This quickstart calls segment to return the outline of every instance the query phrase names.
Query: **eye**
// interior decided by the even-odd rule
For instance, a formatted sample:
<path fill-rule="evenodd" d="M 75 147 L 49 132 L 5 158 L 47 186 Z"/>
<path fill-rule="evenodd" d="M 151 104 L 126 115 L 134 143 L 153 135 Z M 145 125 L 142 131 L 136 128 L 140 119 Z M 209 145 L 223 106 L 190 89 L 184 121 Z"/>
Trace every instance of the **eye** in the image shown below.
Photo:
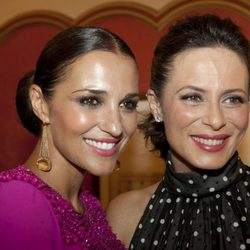
<path fill-rule="evenodd" d="M 94 96 L 83 96 L 79 98 L 78 101 L 80 104 L 80 105 L 84 106 L 88 106 L 95 107 L 102 104 L 101 103 L 101 102 L 99 98 Z"/>
<path fill-rule="evenodd" d="M 186 102 L 191 102 L 195 103 L 203 101 L 202 100 L 202 99 L 201 95 L 195 93 L 193 94 L 188 94 L 181 96 L 181 100 L 188 101 Z"/>
<path fill-rule="evenodd" d="M 128 111 L 132 111 L 136 110 L 138 101 L 136 100 L 125 100 L 121 102 L 120 107 L 124 108 L 122 109 L 127 109 Z"/>
<path fill-rule="evenodd" d="M 234 96 L 230 96 L 226 98 L 225 98 L 224 102 L 230 105 L 234 105 L 246 103 L 247 102 L 244 97 L 236 95 Z"/>

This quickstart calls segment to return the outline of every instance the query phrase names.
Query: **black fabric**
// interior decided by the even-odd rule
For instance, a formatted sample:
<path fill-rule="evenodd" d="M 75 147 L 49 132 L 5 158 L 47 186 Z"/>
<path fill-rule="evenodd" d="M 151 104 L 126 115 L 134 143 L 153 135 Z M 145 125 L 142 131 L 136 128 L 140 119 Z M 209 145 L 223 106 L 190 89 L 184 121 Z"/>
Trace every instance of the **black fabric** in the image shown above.
<path fill-rule="evenodd" d="M 224 168 L 217 170 L 183 173 L 176 173 L 172 164 L 170 155 L 168 156 L 166 173 L 154 194 L 151 198 L 138 225 L 130 245 L 129 249 L 143 250 L 150 249 L 185 250 L 183 249 L 208 250 L 220 250 L 224 249 L 231 250 L 241 250 L 250 249 L 250 168 L 243 164 L 236 153 Z"/>

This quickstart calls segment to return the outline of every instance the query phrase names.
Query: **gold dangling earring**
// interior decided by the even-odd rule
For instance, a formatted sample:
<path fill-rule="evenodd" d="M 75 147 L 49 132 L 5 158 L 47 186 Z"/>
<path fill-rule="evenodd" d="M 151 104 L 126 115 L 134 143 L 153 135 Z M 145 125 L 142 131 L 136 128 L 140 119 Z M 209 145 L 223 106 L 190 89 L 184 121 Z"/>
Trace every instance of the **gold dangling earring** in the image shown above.
<path fill-rule="evenodd" d="M 48 132 L 47 130 L 49 123 L 43 123 L 42 132 L 41 144 L 40 146 L 39 157 L 36 163 L 36 165 L 38 168 L 38 169 L 42 171 L 47 172 L 51 170 L 52 166 L 51 162 L 49 158 L 48 145 Z"/>

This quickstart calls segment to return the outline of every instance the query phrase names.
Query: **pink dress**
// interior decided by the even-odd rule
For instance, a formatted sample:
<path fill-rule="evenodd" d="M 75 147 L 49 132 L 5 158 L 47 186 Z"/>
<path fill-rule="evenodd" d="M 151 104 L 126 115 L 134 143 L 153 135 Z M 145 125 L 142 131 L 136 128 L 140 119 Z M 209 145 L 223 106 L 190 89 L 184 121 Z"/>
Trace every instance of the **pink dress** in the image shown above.
<path fill-rule="evenodd" d="M 118 241 L 108 225 L 105 217 L 105 213 L 102 209 L 98 200 L 88 192 L 84 191 L 80 194 L 80 199 L 84 205 L 85 211 L 83 215 L 75 211 L 70 203 L 31 172 L 23 166 L 19 166 L 13 169 L 0 173 L 0 250 L 7 250 L 77 250 L 125 250 L 124 246 Z"/>

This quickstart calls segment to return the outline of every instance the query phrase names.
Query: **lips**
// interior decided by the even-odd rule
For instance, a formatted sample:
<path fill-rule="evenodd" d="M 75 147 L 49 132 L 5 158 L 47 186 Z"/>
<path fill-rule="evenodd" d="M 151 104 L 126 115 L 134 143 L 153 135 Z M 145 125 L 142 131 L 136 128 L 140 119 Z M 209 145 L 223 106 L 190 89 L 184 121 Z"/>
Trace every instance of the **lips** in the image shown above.
<path fill-rule="evenodd" d="M 228 135 L 218 135 L 214 136 L 202 135 L 194 135 L 196 136 L 192 136 L 193 141 L 203 150 L 210 152 L 217 152 L 221 150 L 225 147 L 227 141 Z"/>
<path fill-rule="evenodd" d="M 113 156 L 119 150 L 120 144 L 119 145 L 120 140 L 112 139 L 100 139 L 96 140 L 92 139 L 84 139 L 85 143 L 96 153 L 102 156 Z"/>

